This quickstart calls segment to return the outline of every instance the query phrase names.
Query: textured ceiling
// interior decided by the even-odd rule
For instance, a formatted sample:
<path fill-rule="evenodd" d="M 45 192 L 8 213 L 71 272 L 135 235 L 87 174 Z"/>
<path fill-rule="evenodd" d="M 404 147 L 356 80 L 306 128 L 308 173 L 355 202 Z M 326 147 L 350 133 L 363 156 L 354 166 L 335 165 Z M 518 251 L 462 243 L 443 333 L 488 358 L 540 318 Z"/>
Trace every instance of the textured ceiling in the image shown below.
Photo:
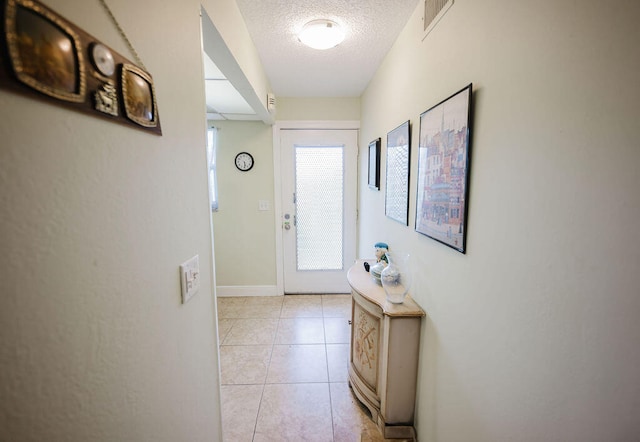
<path fill-rule="evenodd" d="M 236 0 L 258 52 L 274 93 L 278 97 L 355 97 L 360 96 L 420 0 Z M 335 48 L 322 51 L 311 49 L 299 42 L 296 35 L 303 25 L 309 21 L 321 18 L 331 19 L 346 29 L 346 40 Z"/>

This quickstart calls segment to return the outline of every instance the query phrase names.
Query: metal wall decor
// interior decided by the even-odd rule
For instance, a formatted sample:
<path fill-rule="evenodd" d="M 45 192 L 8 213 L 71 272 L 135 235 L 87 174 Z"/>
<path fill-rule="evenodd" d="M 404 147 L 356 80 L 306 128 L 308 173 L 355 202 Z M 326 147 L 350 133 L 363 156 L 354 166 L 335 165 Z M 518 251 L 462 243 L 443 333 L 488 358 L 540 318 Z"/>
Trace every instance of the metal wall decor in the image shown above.
<path fill-rule="evenodd" d="M 0 87 L 21 94 L 49 101 L 71 109 L 141 129 L 162 135 L 153 81 L 151 75 L 89 34 L 36 0 L 0 0 Z"/>
<path fill-rule="evenodd" d="M 144 127 L 154 127 L 158 124 L 157 119 L 157 113 L 153 111 L 157 108 L 152 78 L 145 71 L 131 64 L 122 64 L 121 77 L 122 92 L 124 99 L 124 107 L 126 115 L 129 119 Z"/>

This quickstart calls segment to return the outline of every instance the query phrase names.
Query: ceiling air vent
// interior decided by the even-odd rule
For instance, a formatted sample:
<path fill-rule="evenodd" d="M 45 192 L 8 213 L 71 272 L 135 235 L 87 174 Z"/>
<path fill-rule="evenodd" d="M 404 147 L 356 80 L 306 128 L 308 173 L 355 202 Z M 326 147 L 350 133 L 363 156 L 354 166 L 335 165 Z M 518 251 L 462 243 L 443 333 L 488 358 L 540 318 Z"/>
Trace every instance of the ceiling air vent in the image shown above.
<path fill-rule="evenodd" d="M 454 0 L 424 0 L 423 30 L 424 32 L 422 39 L 426 38 L 426 37 L 441 19 L 449 8 L 454 4 Z"/>

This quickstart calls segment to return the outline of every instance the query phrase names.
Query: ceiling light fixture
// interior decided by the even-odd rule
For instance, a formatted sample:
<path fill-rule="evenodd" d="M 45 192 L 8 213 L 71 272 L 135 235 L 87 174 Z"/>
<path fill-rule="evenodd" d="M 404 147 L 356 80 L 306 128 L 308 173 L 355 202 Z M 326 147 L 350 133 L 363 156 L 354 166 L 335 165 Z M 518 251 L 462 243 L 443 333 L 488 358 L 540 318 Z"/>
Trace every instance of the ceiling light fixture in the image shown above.
<path fill-rule="evenodd" d="M 344 40 L 345 34 L 341 27 L 336 22 L 326 19 L 320 19 L 316 20 L 313 20 L 305 24 L 298 35 L 299 40 L 304 44 L 312 48 L 321 50 L 333 48 Z"/>

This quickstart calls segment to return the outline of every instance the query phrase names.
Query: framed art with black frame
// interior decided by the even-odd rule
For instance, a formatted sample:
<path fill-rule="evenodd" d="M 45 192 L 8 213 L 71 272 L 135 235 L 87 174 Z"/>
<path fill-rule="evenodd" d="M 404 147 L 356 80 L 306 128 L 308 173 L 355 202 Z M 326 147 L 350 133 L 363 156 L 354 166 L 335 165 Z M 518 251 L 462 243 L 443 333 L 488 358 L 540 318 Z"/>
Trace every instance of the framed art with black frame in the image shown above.
<path fill-rule="evenodd" d="M 420 117 L 418 164 L 418 179 L 415 230 L 462 253 L 466 253 L 466 241 L 468 206 L 470 151 L 472 91 L 472 84 L 469 85 L 422 113 Z"/>
<path fill-rule="evenodd" d="M 390 218 L 408 226 L 409 188 L 410 166 L 410 121 L 406 121 L 396 128 L 387 134 L 386 178 L 385 214 Z"/>
<path fill-rule="evenodd" d="M 368 164 L 368 185 L 370 189 L 375 190 L 380 190 L 380 165 L 381 143 L 381 138 L 379 138 L 369 143 Z"/>

